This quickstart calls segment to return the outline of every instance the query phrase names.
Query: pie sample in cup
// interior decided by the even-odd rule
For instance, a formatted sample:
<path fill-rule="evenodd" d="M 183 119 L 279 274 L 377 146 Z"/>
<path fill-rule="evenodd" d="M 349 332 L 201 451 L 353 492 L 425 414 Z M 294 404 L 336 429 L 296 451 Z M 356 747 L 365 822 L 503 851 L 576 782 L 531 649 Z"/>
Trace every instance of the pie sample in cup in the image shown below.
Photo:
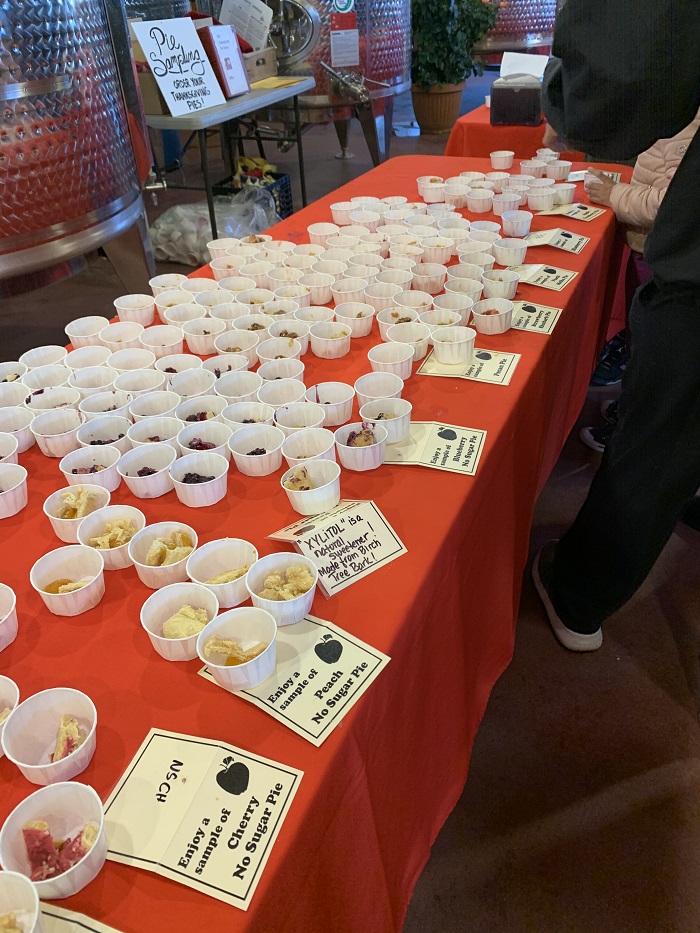
<path fill-rule="evenodd" d="M 68 486 L 55 492 L 48 496 L 43 505 L 43 511 L 48 518 L 54 532 L 59 539 L 65 543 L 72 544 L 78 543 L 78 528 L 83 519 L 92 512 L 109 505 L 110 499 L 110 492 L 103 487 L 92 484 L 84 484 L 80 486 Z"/>
<path fill-rule="evenodd" d="M 172 417 L 179 420 L 183 423 L 202 423 L 212 421 L 222 421 L 221 414 L 226 406 L 226 399 L 216 394 L 208 394 L 186 399 L 178 404 Z M 240 370 L 232 370 L 236 372 Z"/>
<path fill-rule="evenodd" d="M 192 581 L 207 588 L 216 596 L 220 608 L 225 609 L 233 608 L 248 599 L 249 595 L 245 585 L 246 573 L 258 558 L 258 551 L 250 542 L 235 538 L 222 538 L 205 544 L 191 555 L 187 563 L 187 573 Z"/>
<path fill-rule="evenodd" d="M 130 406 L 134 398 L 130 393 L 113 389 L 106 392 L 90 396 L 80 402 L 78 409 L 84 416 L 87 421 L 106 415 L 110 415 L 120 417 L 131 418 Z"/>
<path fill-rule="evenodd" d="M 101 600 L 105 590 L 104 577 L 104 560 L 100 551 L 77 544 L 61 547 L 49 552 L 35 562 L 30 572 L 30 583 L 38 593 L 51 613 L 62 616 L 75 616 L 94 608 Z"/>
<path fill-rule="evenodd" d="M 197 653 L 218 685 L 231 692 L 252 688 L 266 680 L 274 672 L 276 661 L 276 646 L 277 624 L 274 617 L 264 609 L 253 607 L 242 607 L 229 610 L 216 617 L 200 634 L 197 641 Z"/>
<path fill-rule="evenodd" d="M 310 460 L 317 459 L 336 460 L 334 433 L 324 428 L 307 428 L 294 433 L 286 438 L 282 446 L 282 453 L 289 467 L 304 464 Z"/>
<path fill-rule="evenodd" d="M 363 405 L 360 410 L 360 416 L 363 423 L 367 423 L 375 427 L 378 425 L 386 429 L 387 435 L 386 444 L 400 443 L 408 436 L 410 429 L 410 421 L 412 406 L 408 401 L 400 398 L 387 398 L 385 399 L 376 399 Z"/>
<path fill-rule="evenodd" d="M 272 406 L 256 401 L 239 402 L 228 405 L 223 411 L 221 416 L 223 423 L 235 430 L 248 424 L 254 423 L 265 424 L 273 424 L 275 410 Z"/>
<path fill-rule="evenodd" d="M 187 581 L 186 563 L 189 556 L 196 549 L 198 537 L 194 529 L 182 522 L 170 522 L 148 525 L 134 536 L 129 543 L 129 553 L 141 582 L 153 590 L 170 584 Z"/>
<path fill-rule="evenodd" d="M 312 353 L 320 358 L 330 359 L 342 357 L 348 353 L 350 348 L 352 332 L 350 327 L 342 322 L 320 322 L 313 324 L 309 332 Z"/>
<path fill-rule="evenodd" d="M 382 426 L 360 422 L 351 424 L 338 428 L 335 432 L 335 440 L 338 458 L 343 467 L 355 471 L 363 472 L 375 469 L 384 463 L 388 431 Z"/>
<path fill-rule="evenodd" d="M 117 471 L 117 464 L 121 456 L 120 451 L 112 445 L 98 447 L 82 447 L 65 456 L 59 463 L 59 467 L 69 485 L 80 485 L 86 482 L 101 486 L 111 492 L 115 491 L 120 484 L 121 478 Z"/>
<path fill-rule="evenodd" d="M 243 426 L 234 432 L 229 440 L 229 445 L 235 464 L 240 472 L 249 476 L 262 476 L 269 475 L 279 469 L 282 463 L 282 454 L 281 450 L 285 437 L 284 433 L 278 428 L 270 425 L 260 424 Z"/>
<path fill-rule="evenodd" d="M 170 475 L 173 480 L 177 497 L 185 505 L 191 508 L 199 508 L 214 505 L 226 496 L 229 464 L 228 458 L 211 451 L 191 453 L 176 460 L 170 467 Z"/>
<path fill-rule="evenodd" d="M 105 571 L 123 569 L 132 565 L 132 561 L 128 553 L 128 544 L 132 537 L 146 526 L 146 517 L 139 509 L 126 505 L 109 505 L 91 513 L 83 519 L 78 530 L 78 542 L 85 547 L 98 549 L 102 553 Z"/>
<path fill-rule="evenodd" d="M 128 432 L 133 423 L 127 418 L 111 415 L 106 415 L 91 420 L 78 427 L 76 435 L 78 443 L 81 447 L 91 447 L 114 446 L 121 454 L 131 449 L 131 442 L 128 436 Z"/>
<path fill-rule="evenodd" d="M 272 615 L 278 626 L 293 624 L 303 619 L 311 609 L 315 593 L 318 576 L 317 568 L 310 559 L 298 554 L 285 552 L 272 554 L 261 558 L 251 567 L 246 576 L 246 586 L 250 594 L 253 606 L 265 610 Z"/>
<path fill-rule="evenodd" d="M 517 273 L 506 270 L 485 272 L 482 281 L 484 298 L 488 299 L 497 298 L 504 298 L 510 300 L 515 298 L 517 288 L 520 277 Z"/>
<path fill-rule="evenodd" d="M 305 463 L 292 467 L 285 472 L 280 481 L 293 509 L 302 515 L 313 515 L 333 509 L 340 502 L 340 467 L 336 462 L 325 459 L 313 459 Z"/>
<path fill-rule="evenodd" d="M 342 424 L 350 419 L 353 400 L 355 393 L 353 388 L 345 383 L 335 382 L 324 382 L 308 388 L 305 393 L 307 400 L 322 407 L 325 412 L 325 425 L 328 427 Z"/>
<path fill-rule="evenodd" d="M 219 609 L 218 599 L 212 590 L 196 582 L 179 582 L 162 587 L 149 596 L 141 608 L 140 621 L 149 638 L 154 649 L 163 658 L 170 661 L 189 661 L 197 657 L 197 639 L 203 628 L 217 616 Z"/>
<path fill-rule="evenodd" d="M 176 409 L 181 403 L 180 397 L 174 392 L 161 390 L 140 396 L 132 400 L 129 405 L 129 415 L 135 423 L 151 417 L 172 417 Z"/>
<path fill-rule="evenodd" d="M 178 455 L 173 446 L 167 443 L 153 443 L 136 447 L 122 456 L 117 465 L 118 474 L 125 482 L 131 493 L 138 498 L 157 498 L 171 491 L 175 486 L 168 470 Z"/>
<path fill-rule="evenodd" d="M 475 303 L 472 310 L 473 320 L 473 325 L 477 332 L 484 334 L 498 334 L 506 332 L 511 326 L 513 303 L 505 299 L 487 299 Z"/>

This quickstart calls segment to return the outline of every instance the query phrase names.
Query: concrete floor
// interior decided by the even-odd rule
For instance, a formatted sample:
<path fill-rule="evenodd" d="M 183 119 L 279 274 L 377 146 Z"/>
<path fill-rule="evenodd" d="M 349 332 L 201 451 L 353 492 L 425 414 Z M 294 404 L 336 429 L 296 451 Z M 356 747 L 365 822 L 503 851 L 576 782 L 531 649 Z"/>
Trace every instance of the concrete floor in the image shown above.
<path fill-rule="evenodd" d="M 641 592 L 606 626 L 604 648 L 590 656 L 570 655 L 554 641 L 527 575 L 524 583 L 514 660 L 494 689 L 475 745 L 470 774 L 461 799 L 439 836 L 410 906 L 403 933 L 693 933 L 700 930 L 700 901 L 697 884 L 700 867 L 700 710 L 698 580 L 700 568 L 700 534 L 679 527 Z M 0 359 L 12 359 L 32 345 L 64 341 L 62 327 L 72 318 L 91 313 L 111 313 L 111 302 L 124 291 L 107 260 L 95 256 L 83 273 L 69 281 L 0 304 Z M 532 534 L 533 550 L 569 525 L 585 494 L 600 458 L 581 444 L 574 429 L 537 507 Z M 310 199 L 320 196 L 372 167 L 357 123 L 349 138 L 354 160 L 336 161 L 337 140 L 331 126 L 313 128 L 304 138 Z M 392 153 L 443 153 L 445 137 L 394 138 Z M 480 104 L 494 75 L 468 82 L 462 111 Z M 598 406 L 610 390 L 592 390 L 579 423 L 598 423 Z M 273 158 L 293 178 L 295 202 L 300 207 L 295 151 Z M 169 192 L 149 211 L 152 219 L 184 193 Z M 397 101 L 397 123 L 411 119 L 410 97 Z M 198 177 L 194 153 L 185 165 L 188 178 Z"/>

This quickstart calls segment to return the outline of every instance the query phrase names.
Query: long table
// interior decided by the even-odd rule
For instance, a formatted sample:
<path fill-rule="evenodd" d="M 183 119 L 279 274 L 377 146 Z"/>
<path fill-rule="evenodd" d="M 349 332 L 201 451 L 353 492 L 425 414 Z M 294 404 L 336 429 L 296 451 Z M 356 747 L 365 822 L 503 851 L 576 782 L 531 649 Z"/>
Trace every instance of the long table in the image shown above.
<path fill-rule="evenodd" d="M 198 662 L 168 664 L 153 651 L 139 623 L 139 609 L 149 593 L 132 568 L 107 574 L 106 597 L 93 611 L 72 620 L 49 615 L 29 583 L 29 569 L 37 558 L 59 544 L 40 508 L 47 495 L 62 485 L 57 463 L 32 449 L 20 458 L 30 471 L 29 506 L 0 527 L 0 577 L 17 591 L 20 629 L 16 642 L 0 654 L 0 671 L 17 680 L 23 697 L 52 686 L 68 685 L 91 695 L 99 714 L 97 753 L 80 780 L 93 785 L 105 799 L 151 727 L 225 741 L 302 770 L 305 774 L 249 910 L 245 913 L 164 878 L 108 861 L 96 881 L 63 904 L 106 922 L 126 933 L 162 933 L 203 927 L 253 933 L 399 932 L 413 887 L 429 855 L 430 846 L 463 790 L 473 741 L 493 685 L 510 660 L 533 506 L 581 406 L 606 324 L 602 310 L 615 227 L 611 211 L 590 223 L 562 221 L 592 238 L 579 256 L 539 247 L 536 259 L 580 272 L 561 294 L 521 285 L 521 297 L 564 308 L 552 336 L 514 331 L 496 337 L 479 337 L 478 345 L 523 355 L 508 387 L 413 374 L 403 392 L 413 406 L 413 420 L 438 420 L 487 430 L 486 444 L 475 478 L 415 467 L 386 465 L 369 475 L 342 471 L 342 497 L 374 500 L 408 548 L 408 553 L 329 600 L 317 593 L 312 611 L 388 654 L 392 660 L 344 721 L 318 749 L 262 712 L 197 676 Z M 138 505 L 152 522 L 174 519 L 194 525 L 202 543 L 226 535 L 247 538 L 264 554 L 280 549 L 264 537 L 296 519 L 275 475 L 257 480 L 241 476 L 232 465 L 226 500 L 203 510 L 188 510 L 172 494 L 150 501 L 132 499 L 123 483 L 111 501 Z M 486 160 L 412 156 L 392 159 L 274 227 L 275 236 L 305 243 L 307 224 L 330 219 L 330 203 L 357 195 L 417 195 L 415 177 L 429 173 L 450 176 L 466 170 L 487 170 Z M 375 329 L 371 337 L 356 339 L 348 357 L 326 362 L 306 354 L 307 385 L 331 378 L 351 383 L 369 368 L 366 351 L 379 340 Z M 5 758 L 0 761 L 0 821 L 34 789 Z M 556 225 L 551 218 L 535 217 L 534 230 Z"/>

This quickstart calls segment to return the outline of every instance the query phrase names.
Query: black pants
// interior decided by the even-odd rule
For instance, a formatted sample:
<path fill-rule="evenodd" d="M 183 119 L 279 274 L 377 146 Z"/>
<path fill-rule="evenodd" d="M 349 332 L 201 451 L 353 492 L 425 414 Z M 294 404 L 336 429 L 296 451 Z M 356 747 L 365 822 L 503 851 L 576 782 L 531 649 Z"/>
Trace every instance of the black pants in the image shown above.
<path fill-rule="evenodd" d="M 607 617 L 625 603 L 642 584 L 669 538 L 687 500 L 695 494 L 700 484 L 700 287 L 690 284 L 670 284 L 654 279 L 639 288 L 630 311 L 631 357 L 623 377 L 618 422 L 582 509 L 557 548 L 550 592 L 555 607 L 567 626 L 582 633 L 593 633 Z"/>

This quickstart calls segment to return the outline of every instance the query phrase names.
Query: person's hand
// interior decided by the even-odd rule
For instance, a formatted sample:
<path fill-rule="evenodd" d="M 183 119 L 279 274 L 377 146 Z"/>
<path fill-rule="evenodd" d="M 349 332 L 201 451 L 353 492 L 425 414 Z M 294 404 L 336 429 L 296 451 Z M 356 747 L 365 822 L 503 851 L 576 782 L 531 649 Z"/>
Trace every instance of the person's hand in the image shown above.
<path fill-rule="evenodd" d="M 611 206 L 611 193 L 615 183 L 608 175 L 599 170 L 589 168 L 584 182 L 584 188 L 590 201 L 597 204 L 601 204 L 605 206 Z"/>
<path fill-rule="evenodd" d="M 561 152 L 565 151 L 566 147 L 565 141 L 558 135 L 556 130 L 548 123 L 546 123 L 542 143 L 542 148 L 549 148 L 554 151 Z"/>

